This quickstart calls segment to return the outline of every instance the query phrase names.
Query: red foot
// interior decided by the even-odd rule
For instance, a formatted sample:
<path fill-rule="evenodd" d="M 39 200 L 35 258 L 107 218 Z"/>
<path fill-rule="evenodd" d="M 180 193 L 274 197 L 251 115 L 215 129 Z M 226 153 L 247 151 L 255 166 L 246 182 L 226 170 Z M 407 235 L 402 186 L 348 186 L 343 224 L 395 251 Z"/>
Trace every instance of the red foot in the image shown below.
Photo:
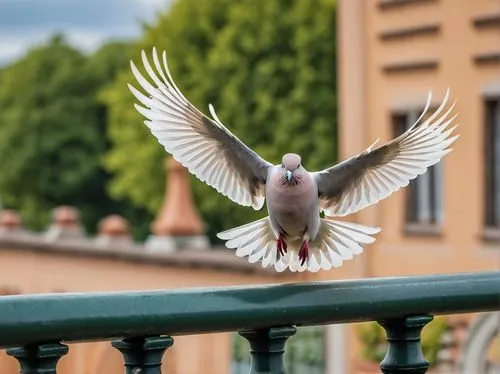
<path fill-rule="evenodd" d="M 285 237 L 280 232 L 277 242 L 277 249 L 280 256 L 284 256 L 285 253 L 287 253 L 287 245 L 285 241 Z"/>
<path fill-rule="evenodd" d="M 301 267 L 307 261 L 309 253 L 309 248 L 308 241 L 306 240 L 304 240 L 299 251 L 299 254 L 298 254 L 300 262 L 301 262 Z"/>

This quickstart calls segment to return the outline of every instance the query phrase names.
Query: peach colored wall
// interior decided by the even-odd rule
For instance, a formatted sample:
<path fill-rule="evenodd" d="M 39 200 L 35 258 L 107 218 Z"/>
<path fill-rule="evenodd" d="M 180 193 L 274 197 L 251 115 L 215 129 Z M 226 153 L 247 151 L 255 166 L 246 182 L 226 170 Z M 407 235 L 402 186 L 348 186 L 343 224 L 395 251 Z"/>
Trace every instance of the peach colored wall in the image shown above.
<path fill-rule="evenodd" d="M 49 254 L 37 253 L 31 251 L 17 250 L 8 251 L 3 249 L 0 253 L 0 262 L 3 266 L 0 275 L 0 284 L 8 284 L 12 282 L 20 286 L 24 293 L 35 293 L 61 291 L 76 292 L 128 290 L 165 289 L 177 288 L 249 284 L 258 283 L 271 283 L 285 280 L 288 278 L 212 270 L 160 266 L 92 257 L 77 257 L 54 253 Z"/>
<path fill-rule="evenodd" d="M 54 253 L 44 254 L 31 251 L 1 249 L 0 254 L 0 285 L 14 286 L 22 293 L 73 292 L 163 289 L 270 283 L 296 280 L 300 279 L 253 274 L 247 274 L 188 268 L 177 268 L 91 257 L 77 257 Z M 196 374 L 209 371 L 222 374 L 230 372 L 231 352 L 230 334 L 209 334 L 198 336 L 175 337 L 174 347 L 168 350 L 164 361 L 165 373 Z M 70 345 L 70 354 L 61 360 L 59 368 L 61 373 L 84 374 L 91 373 L 110 374 L 123 372 L 121 355 L 112 348 L 108 342 L 101 342 Z M 18 372 L 17 366 L 14 360 L 3 353 L 0 356 L 0 366 L 3 374 L 13 374 Z"/>
<path fill-rule="evenodd" d="M 430 1 L 381 10 L 376 0 L 340 0 L 340 9 L 357 8 L 355 17 L 351 14 L 349 20 L 340 21 L 340 34 L 350 39 L 340 50 L 340 71 L 341 111 L 342 156 L 347 157 L 360 151 L 378 137 L 387 142 L 392 136 L 390 117 L 391 108 L 405 102 L 425 103 L 427 91 L 432 89 L 438 102 L 443 96 L 448 85 L 457 101 L 461 137 L 454 146 L 454 151 L 444 159 L 445 185 L 445 216 L 442 234 L 438 237 L 419 237 L 404 235 L 404 191 L 398 192 L 376 206 L 358 215 L 361 221 L 380 225 L 383 229 L 375 244 L 367 250 L 372 258 L 370 268 L 374 275 L 387 275 L 493 269 L 498 269 L 500 262 L 498 243 L 489 243 L 481 241 L 483 209 L 483 160 L 482 156 L 483 122 L 482 89 L 487 83 L 500 82 L 500 65 L 478 66 L 473 63 L 474 53 L 495 51 L 500 48 L 500 36 L 497 29 L 478 31 L 472 25 L 472 19 L 477 16 L 500 11 L 500 3 L 491 0 L 469 1 L 444 0 Z M 413 37 L 399 40 L 381 41 L 378 32 L 438 22 L 442 28 L 437 35 Z M 436 57 L 440 65 L 435 71 L 387 73 L 382 70 L 383 65 L 391 62 L 416 60 Z M 362 40 L 352 44 L 359 38 L 360 26 L 364 32 Z M 359 87 L 359 76 L 364 77 L 363 87 Z M 365 137 L 363 144 L 360 149 L 360 137 Z M 359 57 L 365 58 L 363 62 L 354 60 Z M 365 45 L 364 51 L 360 52 L 360 45 Z"/>
<path fill-rule="evenodd" d="M 379 0 L 339 0 L 339 62 L 340 158 L 344 159 L 362 151 L 377 138 L 387 142 L 392 136 L 391 109 L 398 106 L 417 103 L 424 104 L 428 90 L 433 90 L 435 99 L 441 100 L 448 86 L 457 102 L 461 137 L 454 146 L 454 151 L 444 158 L 444 222 L 442 234 L 436 237 L 410 236 L 404 233 L 404 191 L 398 192 L 377 205 L 348 218 L 369 224 L 379 225 L 383 228 L 374 245 L 367 247 L 362 257 L 354 260 L 349 266 L 356 267 L 366 276 L 384 276 L 490 270 L 500 269 L 500 242 L 487 242 L 482 239 L 484 161 L 482 157 L 483 127 L 483 112 L 482 91 L 487 84 L 500 84 L 500 63 L 478 66 L 472 61 L 475 53 L 500 51 L 500 35 L 497 28 L 476 30 L 471 20 L 480 15 L 500 13 L 500 3 L 496 0 L 442 0 L 415 2 L 380 10 Z M 379 32 L 433 23 L 440 24 L 440 31 L 435 35 L 427 35 L 391 40 L 380 40 Z M 440 66 L 434 71 L 420 71 L 387 73 L 381 68 L 387 63 L 418 60 L 436 58 Z M 349 359 L 352 365 L 360 353 L 355 339 L 349 338 Z M 338 271 L 319 275 L 323 278 L 336 277 Z"/>
<path fill-rule="evenodd" d="M 381 225 L 384 229 L 374 252 L 375 272 L 379 275 L 430 272 L 448 272 L 472 270 L 498 269 L 500 262 L 499 244 L 485 243 L 480 239 L 482 234 L 484 161 L 482 157 L 483 121 L 482 89 L 486 84 L 500 80 L 500 65 L 476 66 L 473 61 L 473 54 L 480 52 L 496 51 L 500 46 L 500 35 L 497 30 L 479 31 L 472 26 L 473 17 L 500 10 L 499 3 L 491 0 L 473 1 L 460 1 L 460 7 L 455 0 L 440 0 L 410 7 L 400 10 L 372 11 L 366 12 L 370 55 L 367 78 L 369 102 L 369 120 L 367 125 L 371 140 L 381 135 L 386 139 L 390 138 L 389 107 L 401 97 L 415 98 L 419 95 L 423 104 L 426 91 L 431 88 L 440 100 L 448 85 L 457 101 L 461 137 L 454 146 L 454 151 L 444 159 L 445 185 L 445 215 L 442 236 L 435 238 L 410 237 L 403 234 L 404 194 L 400 192 L 380 205 L 378 214 Z M 380 42 L 376 32 L 404 25 L 426 24 L 433 21 L 441 23 L 441 31 L 437 36 L 419 37 L 415 40 Z M 419 72 L 388 75 L 379 68 L 383 63 L 398 59 L 437 58 L 441 64 L 435 72 Z M 388 257 L 399 266 L 391 266 Z M 373 2 L 367 2 L 367 7 L 373 6 Z M 412 261 L 404 261 L 409 257 Z"/>

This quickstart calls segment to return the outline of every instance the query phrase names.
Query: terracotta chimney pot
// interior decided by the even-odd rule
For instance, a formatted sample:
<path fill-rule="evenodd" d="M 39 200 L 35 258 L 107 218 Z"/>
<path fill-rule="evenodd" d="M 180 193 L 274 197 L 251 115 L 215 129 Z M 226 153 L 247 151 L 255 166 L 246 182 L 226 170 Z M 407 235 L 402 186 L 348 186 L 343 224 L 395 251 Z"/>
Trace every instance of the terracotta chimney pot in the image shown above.
<path fill-rule="evenodd" d="M 45 233 L 45 240 L 50 241 L 54 241 L 65 238 L 66 239 L 80 239 L 84 238 L 84 229 L 81 223 L 79 210 L 74 207 L 66 205 L 62 205 L 53 210 L 51 216 L 51 223 Z"/>
<path fill-rule="evenodd" d="M 76 227 L 81 225 L 80 219 L 80 215 L 78 210 L 71 206 L 63 205 L 54 209 L 52 213 L 52 224 L 61 227 Z"/>
<path fill-rule="evenodd" d="M 3 209 L 5 210 L 0 211 L 0 227 L 2 227 L 9 230 L 16 230 L 21 228 L 22 226 L 22 221 L 20 216 L 19 213 L 14 210 L 7 209 Z"/>
<path fill-rule="evenodd" d="M 130 236 L 130 230 L 129 225 L 127 220 L 121 216 L 116 214 L 114 214 L 106 217 L 101 220 L 98 226 L 99 235 L 104 235 L 110 237 L 126 237 Z"/>
<path fill-rule="evenodd" d="M 179 162 L 172 158 L 166 159 L 166 165 L 168 177 L 164 200 L 158 216 L 152 225 L 152 231 L 155 236 L 194 236 L 201 235 L 204 231 L 204 226 L 197 210 L 194 205 L 188 172 Z"/>

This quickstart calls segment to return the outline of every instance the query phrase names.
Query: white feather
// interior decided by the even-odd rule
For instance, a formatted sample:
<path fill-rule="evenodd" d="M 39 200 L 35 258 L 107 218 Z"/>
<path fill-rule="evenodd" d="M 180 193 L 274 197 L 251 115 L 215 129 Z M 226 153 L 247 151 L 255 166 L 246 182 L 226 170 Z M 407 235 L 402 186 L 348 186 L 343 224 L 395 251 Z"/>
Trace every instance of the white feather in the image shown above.
<path fill-rule="evenodd" d="M 438 163 L 451 149 L 447 148 L 460 136 L 451 136 L 458 125 L 449 126 L 455 123 L 457 113 L 450 117 L 456 102 L 452 103 L 446 111 L 444 111 L 450 94 L 448 89 L 438 109 L 422 122 L 423 118 L 430 108 L 431 93 L 429 93 L 425 107 L 420 116 L 410 128 L 390 143 L 399 143 L 399 151 L 393 159 L 381 163 L 367 170 L 357 185 L 349 190 L 344 191 L 342 195 L 331 204 L 328 199 L 321 202 L 321 207 L 327 216 L 346 216 L 376 203 L 382 199 L 386 198 L 399 189 L 408 185 L 410 181 L 425 173 L 428 168 Z M 324 171 L 314 174 L 320 186 L 320 180 L 329 174 Z M 368 154 L 378 150 L 374 148 L 375 142 L 363 152 Z M 335 172 L 331 172 L 331 178 L 335 178 Z"/>
<path fill-rule="evenodd" d="M 287 240 L 287 253 L 281 257 L 277 251 L 277 237 L 272 229 L 269 216 L 257 221 L 234 228 L 220 233 L 216 236 L 226 241 L 225 246 L 235 250 L 238 257 L 247 257 L 250 263 L 260 262 L 263 267 L 274 267 L 276 271 L 281 272 L 287 269 L 293 272 L 316 272 L 322 269 L 327 270 L 342 266 L 343 262 L 352 259 L 363 251 L 362 245 L 372 243 L 375 239 L 371 236 L 378 233 L 380 228 L 326 219 L 321 219 L 318 236 L 309 242 L 309 257 L 305 263 L 301 264 L 298 254 L 302 241 L 297 239 Z"/>
<path fill-rule="evenodd" d="M 166 151 L 202 181 L 215 188 L 218 192 L 243 206 L 251 206 L 257 210 L 262 208 L 265 199 L 263 189 L 250 185 L 251 181 L 265 179 L 265 173 L 257 178 L 253 175 L 247 176 L 250 169 L 234 168 L 223 149 L 245 149 L 245 145 L 224 126 L 218 117 L 212 105 L 208 106 L 213 119 L 206 117 L 186 99 L 175 83 L 169 70 L 166 53 L 163 53 L 161 62 L 155 49 L 152 50 L 153 66 L 149 61 L 144 50 L 141 54 L 143 66 L 152 83 L 142 75 L 138 68 L 131 61 L 131 70 L 136 80 L 145 92 L 145 94 L 129 84 L 129 89 L 135 97 L 142 105 L 134 104 L 137 111 L 147 119 L 145 123 Z M 239 159 L 243 156 L 247 162 L 268 166 L 272 165 L 253 153 L 241 150 L 241 154 L 231 155 Z M 225 134 L 224 142 L 209 136 L 209 128 L 213 131 L 222 129 Z M 225 148 L 220 146 L 232 141 L 233 148 Z M 207 154 L 214 155 L 216 157 L 206 157 Z M 209 163 L 215 162 L 215 168 Z M 251 170 L 261 170 L 257 168 Z M 240 176 L 245 173 L 245 177 Z"/>

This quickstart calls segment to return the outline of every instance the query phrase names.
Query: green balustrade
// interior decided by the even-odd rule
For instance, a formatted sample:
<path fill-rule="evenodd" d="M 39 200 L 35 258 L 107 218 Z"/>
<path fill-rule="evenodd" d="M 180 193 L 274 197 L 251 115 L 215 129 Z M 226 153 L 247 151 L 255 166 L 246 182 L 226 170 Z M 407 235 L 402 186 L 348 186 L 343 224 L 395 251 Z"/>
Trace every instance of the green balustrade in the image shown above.
<path fill-rule="evenodd" d="M 112 346 L 120 351 L 124 357 L 124 361 L 126 370 L 126 374 L 161 374 L 161 370 L 162 358 L 166 349 L 167 349 L 173 345 L 173 339 L 170 337 L 150 337 L 148 338 L 132 338 L 113 341 Z"/>
<path fill-rule="evenodd" d="M 250 374 L 285 374 L 283 355 L 285 351 L 286 340 L 296 333 L 296 327 L 289 327 L 280 327 L 256 330 L 240 331 L 240 335 L 247 339 L 250 343 L 251 363 Z"/>
<path fill-rule="evenodd" d="M 252 374 L 284 374 L 283 357 L 287 339 L 293 335 L 296 327 L 367 321 L 378 321 L 387 331 L 388 349 L 380 368 L 384 374 L 422 374 L 427 371 L 428 363 L 423 356 L 420 341 L 420 331 L 435 315 L 493 311 L 500 311 L 500 272 L 485 272 L 442 275 L 366 279 L 325 282 L 237 287 L 203 288 L 162 291 L 0 296 L 0 347 L 9 348 L 8 354 L 18 359 L 22 373 L 55 373 L 58 359 L 67 353 L 67 347 L 58 342 L 113 340 L 113 346 L 123 354 L 127 374 L 160 374 L 163 352 L 174 343 L 169 336 L 237 331 L 250 342 Z"/>
<path fill-rule="evenodd" d="M 14 357 L 19 361 L 21 374 L 56 374 L 56 367 L 58 362 L 61 357 L 68 353 L 68 346 L 58 343 L 50 344 L 33 345 L 17 348 L 12 348 L 7 350 L 7 354 Z"/>
<path fill-rule="evenodd" d="M 380 365 L 381 369 L 384 374 L 422 374 L 426 373 L 429 366 L 429 362 L 425 358 L 422 351 L 421 342 L 421 332 L 424 326 L 432 320 L 432 316 L 410 316 L 412 317 L 390 319 L 379 322 L 385 328 L 387 335 L 388 347 L 386 355 Z"/>

